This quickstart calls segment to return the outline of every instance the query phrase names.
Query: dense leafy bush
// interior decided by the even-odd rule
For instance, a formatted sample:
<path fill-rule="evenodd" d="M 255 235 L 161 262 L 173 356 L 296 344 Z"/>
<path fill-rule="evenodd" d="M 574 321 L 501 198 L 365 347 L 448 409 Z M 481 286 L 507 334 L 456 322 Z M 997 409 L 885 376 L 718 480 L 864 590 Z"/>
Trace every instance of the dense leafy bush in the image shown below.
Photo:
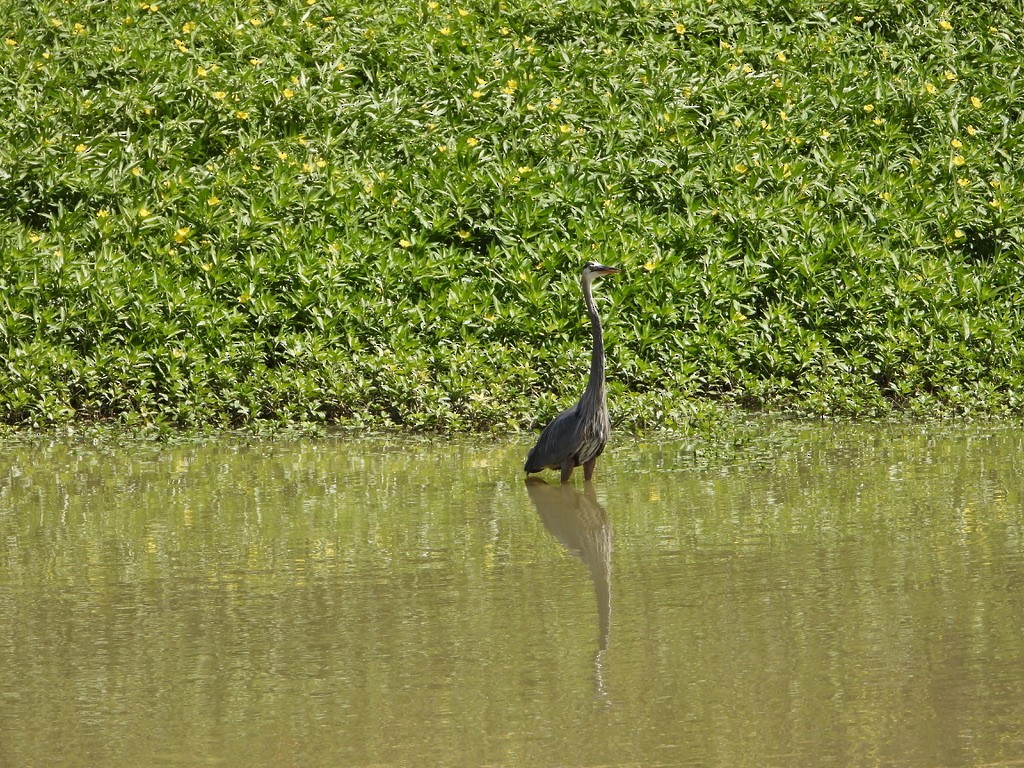
<path fill-rule="evenodd" d="M 592 257 L 625 267 L 625 275 L 601 283 L 614 418 L 629 427 L 679 423 L 712 402 L 825 414 L 1021 412 L 1023 388 L 1021 239 L 1024 22 L 1002 4 L 768 0 L 492 2 L 124 2 L 0 2 L 0 421 L 20 427 L 96 419 L 189 426 L 306 420 L 461 429 L 530 427 L 572 401 L 582 389 L 590 343 L 575 280 L 581 263 Z"/>

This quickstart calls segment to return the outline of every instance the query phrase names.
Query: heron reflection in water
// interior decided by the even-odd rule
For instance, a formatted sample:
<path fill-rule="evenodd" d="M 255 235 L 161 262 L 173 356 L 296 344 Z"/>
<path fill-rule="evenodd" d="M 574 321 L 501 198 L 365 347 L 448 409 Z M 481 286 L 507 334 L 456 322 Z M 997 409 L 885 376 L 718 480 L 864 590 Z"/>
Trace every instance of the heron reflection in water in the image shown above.
<path fill-rule="evenodd" d="M 604 696 L 603 655 L 609 643 L 611 610 L 611 570 L 612 530 L 607 513 L 597 500 L 593 484 L 585 483 L 583 492 L 568 484 L 551 485 L 539 478 L 527 477 L 526 484 L 528 493 L 546 529 L 560 544 L 587 567 L 594 585 L 598 615 L 598 648 L 595 658 L 595 676 L 598 693 Z"/>

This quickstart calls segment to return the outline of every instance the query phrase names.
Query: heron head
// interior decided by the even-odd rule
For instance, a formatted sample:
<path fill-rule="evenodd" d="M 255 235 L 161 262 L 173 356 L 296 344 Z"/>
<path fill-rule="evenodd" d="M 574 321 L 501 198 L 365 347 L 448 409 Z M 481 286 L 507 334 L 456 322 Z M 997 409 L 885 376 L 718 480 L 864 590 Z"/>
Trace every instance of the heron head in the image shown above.
<path fill-rule="evenodd" d="M 607 275 L 615 274 L 621 271 L 617 268 L 611 267 L 595 262 L 588 262 L 583 269 L 583 275 L 584 279 L 590 280 Z"/>

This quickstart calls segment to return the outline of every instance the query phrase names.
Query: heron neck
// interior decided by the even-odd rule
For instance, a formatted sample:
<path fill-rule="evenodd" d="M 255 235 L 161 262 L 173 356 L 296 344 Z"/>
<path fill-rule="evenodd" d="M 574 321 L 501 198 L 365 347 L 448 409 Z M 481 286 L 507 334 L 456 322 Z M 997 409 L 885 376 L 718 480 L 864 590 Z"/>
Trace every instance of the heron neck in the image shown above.
<path fill-rule="evenodd" d="M 591 403 L 598 407 L 604 400 L 605 394 L 605 361 L 602 328 L 596 305 L 593 298 L 590 281 L 582 280 L 582 286 L 586 308 L 591 321 L 593 341 L 591 368 L 587 388 L 582 402 Z"/>

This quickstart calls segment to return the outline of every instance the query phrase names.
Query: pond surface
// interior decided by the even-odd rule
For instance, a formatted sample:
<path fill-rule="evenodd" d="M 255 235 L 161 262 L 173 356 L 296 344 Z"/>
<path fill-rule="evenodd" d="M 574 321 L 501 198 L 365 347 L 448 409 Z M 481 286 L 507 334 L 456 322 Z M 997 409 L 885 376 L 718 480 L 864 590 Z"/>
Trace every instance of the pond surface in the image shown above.
<path fill-rule="evenodd" d="M 828 426 L 765 422 L 727 456 L 707 457 L 700 444 L 614 437 L 592 484 L 526 483 L 520 471 L 529 437 L 492 442 L 386 438 L 244 441 L 117 448 L 70 443 L 0 448 L 0 766 L 296 766 L 427 765 L 594 766 L 1021 765 L 1024 756 L 1024 430 L 1002 427 Z"/>

